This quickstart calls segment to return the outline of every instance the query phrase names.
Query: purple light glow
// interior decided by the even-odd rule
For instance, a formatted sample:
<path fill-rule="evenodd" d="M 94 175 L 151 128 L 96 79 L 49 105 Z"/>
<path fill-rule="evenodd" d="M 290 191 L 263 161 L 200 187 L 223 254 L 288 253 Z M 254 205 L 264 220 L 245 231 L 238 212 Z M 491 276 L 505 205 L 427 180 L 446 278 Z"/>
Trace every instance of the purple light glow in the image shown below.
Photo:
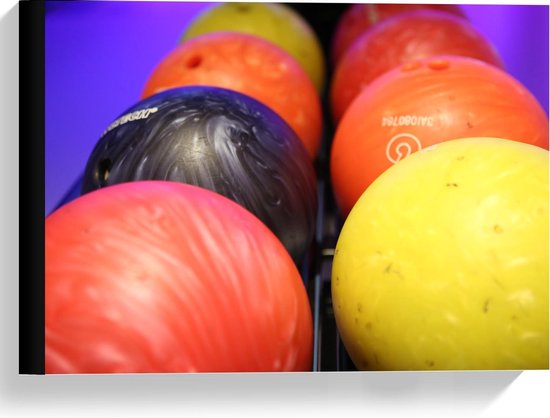
<path fill-rule="evenodd" d="M 506 66 L 506 71 L 518 80 L 531 91 L 548 114 L 549 104 L 549 6 L 514 6 L 462 5 L 470 21 L 485 37 L 491 41 L 501 56 Z"/>
<path fill-rule="evenodd" d="M 123 2 L 51 1 L 46 4 L 45 69 L 45 100 L 46 131 L 45 146 L 46 170 L 45 175 L 46 215 L 54 209 L 82 172 L 89 155 L 104 129 L 128 108 L 137 102 L 145 82 L 155 65 L 177 45 L 179 38 L 189 21 L 212 3 L 168 2 Z M 492 6 L 463 5 L 470 20 L 493 44 L 505 62 L 507 71 L 526 86 L 535 95 L 548 114 L 548 33 L 548 6 Z"/>
<path fill-rule="evenodd" d="M 176 46 L 188 21 L 210 4 L 206 3 L 150 2 L 69 2 L 55 1 L 48 3 L 46 14 L 45 57 L 45 114 L 46 118 L 45 157 L 45 187 L 46 213 L 50 213 L 56 206 L 83 171 L 89 155 L 105 128 L 128 108 L 137 102 L 147 78 L 159 61 Z"/>

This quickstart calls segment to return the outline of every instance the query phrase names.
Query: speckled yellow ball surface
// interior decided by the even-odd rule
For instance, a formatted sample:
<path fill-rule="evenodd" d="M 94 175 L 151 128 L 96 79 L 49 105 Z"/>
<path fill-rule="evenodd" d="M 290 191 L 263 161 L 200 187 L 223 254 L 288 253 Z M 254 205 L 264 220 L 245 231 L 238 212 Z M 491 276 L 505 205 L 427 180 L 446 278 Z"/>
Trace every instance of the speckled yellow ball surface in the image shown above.
<path fill-rule="evenodd" d="M 283 4 L 257 3 L 221 3 L 208 8 L 196 18 L 185 30 L 182 36 L 181 42 L 202 34 L 218 31 L 235 31 L 258 36 L 273 43 L 295 58 L 304 69 L 309 76 L 319 92 L 323 90 L 325 82 L 325 59 L 321 45 L 315 33 L 306 21 L 294 10 Z"/>
<path fill-rule="evenodd" d="M 496 138 L 468 138 L 444 142 L 413 154 L 387 170 L 365 191 L 346 219 L 336 247 L 332 273 L 332 297 L 337 326 L 350 357 L 359 370 L 450 370 L 549 369 L 548 301 L 549 261 L 549 231 L 548 151 L 532 145 Z"/>

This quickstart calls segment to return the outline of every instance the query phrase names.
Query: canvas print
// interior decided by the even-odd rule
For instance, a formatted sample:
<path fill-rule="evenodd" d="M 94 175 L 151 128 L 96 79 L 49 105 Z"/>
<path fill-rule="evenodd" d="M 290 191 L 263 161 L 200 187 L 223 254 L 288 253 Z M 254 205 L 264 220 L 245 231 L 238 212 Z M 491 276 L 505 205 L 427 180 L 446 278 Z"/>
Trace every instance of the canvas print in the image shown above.
<path fill-rule="evenodd" d="M 44 354 L 45 374 L 312 372 L 549 369 L 548 50 L 548 6 L 421 4 L 74 1 L 46 1 L 44 11 L 45 200 L 44 215 Z"/>

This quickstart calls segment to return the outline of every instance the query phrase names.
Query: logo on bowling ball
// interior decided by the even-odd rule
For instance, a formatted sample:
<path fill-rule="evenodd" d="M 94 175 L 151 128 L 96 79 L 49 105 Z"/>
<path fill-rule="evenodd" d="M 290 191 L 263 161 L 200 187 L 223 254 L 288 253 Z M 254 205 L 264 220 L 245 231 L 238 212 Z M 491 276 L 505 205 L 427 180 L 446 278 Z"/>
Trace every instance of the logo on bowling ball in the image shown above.
<path fill-rule="evenodd" d="M 419 139 L 415 136 L 411 134 L 407 133 L 400 133 L 391 138 L 386 147 L 386 156 L 388 160 L 394 164 L 405 158 L 411 154 L 418 151 L 422 149 L 422 145 Z"/>
<path fill-rule="evenodd" d="M 108 127 L 102 135 L 104 135 L 113 129 L 128 122 L 138 120 L 145 119 L 149 117 L 153 113 L 158 111 L 158 107 L 153 107 L 151 108 L 141 109 L 122 116 L 109 125 Z"/>

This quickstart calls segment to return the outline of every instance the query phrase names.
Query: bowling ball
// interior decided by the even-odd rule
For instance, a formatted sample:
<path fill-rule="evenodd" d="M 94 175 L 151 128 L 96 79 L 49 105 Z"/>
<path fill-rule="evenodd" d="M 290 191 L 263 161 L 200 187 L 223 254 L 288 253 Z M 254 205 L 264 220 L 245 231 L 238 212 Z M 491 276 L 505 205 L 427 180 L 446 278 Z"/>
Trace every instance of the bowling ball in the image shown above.
<path fill-rule="evenodd" d="M 502 68 L 503 64 L 497 52 L 486 38 L 468 21 L 443 12 L 425 10 L 400 14 L 388 19 L 360 36 L 341 59 L 337 67 L 331 84 L 330 99 L 334 121 L 339 121 L 354 98 L 370 83 L 381 75 L 397 66 L 411 61 L 436 55 L 459 55 L 478 59 Z"/>
<path fill-rule="evenodd" d="M 192 184 L 220 193 L 247 208 L 268 226 L 280 239 L 296 262 L 300 263 L 309 249 L 314 234 L 317 202 L 316 177 L 312 161 L 294 131 L 273 111 L 261 103 L 245 95 L 221 88 L 202 86 L 192 86 L 168 90 L 145 99 L 133 106 L 111 124 L 96 145 L 89 158 L 85 169 L 82 189 L 84 193 L 118 183 L 141 180 L 166 180 Z"/>
<path fill-rule="evenodd" d="M 312 347 L 312 317 L 307 295 L 296 267 L 280 242 L 258 219 L 239 205 L 216 193 L 193 186 L 173 182 L 150 181 L 127 183 L 99 190 L 80 197 L 57 210 L 46 218 L 45 229 L 45 373 L 167 373 L 190 372 L 305 371 L 311 369 Z"/>
<path fill-rule="evenodd" d="M 268 106 L 277 113 L 292 127 L 304 144 L 311 158 L 314 159 L 319 149 L 322 129 L 322 110 L 319 96 L 314 86 L 300 65 L 287 53 L 270 42 L 254 36 L 233 32 L 217 32 L 195 37 L 185 42 L 166 56 L 156 67 L 148 79 L 142 94 L 143 99 L 158 92 L 176 87 L 192 85 L 210 85 L 234 90 L 254 98 Z"/>
<path fill-rule="evenodd" d="M 336 66 L 339 60 L 358 37 L 360 37 L 365 31 L 389 18 L 397 15 L 401 13 L 419 10 L 435 10 L 445 12 L 466 19 L 466 15 L 459 5 L 440 4 L 355 4 L 348 6 L 339 19 L 335 27 L 331 45 L 331 59 L 334 66 Z"/>
<path fill-rule="evenodd" d="M 218 31 L 232 31 L 245 33 L 263 38 L 277 45 L 286 51 L 297 60 L 309 76 L 319 92 L 323 91 L 325 80 L 325 60 L 321 45 L 315 33 L 308 23 L 299 13 L 283 4 L 257 3 L 221 3 L 208 8 L 196 17 L 185 30 L 181 39 L 183 41 L 187 40 L 201 34 Z"/>
<path fill-rule="evenodd" d="M 548 318 L 549 234 L 548 151 L 529 144 L 495 138 L 469 138 L 445 142 L 423 150 L 398 163 L 383 174 L 365 191 L 345 222 L 336 246 L 331 281 L 336 323 L 344 344 L 354 363 L 361 370 L 440 370 L 548 369 L 549 349 Z"/>
<path fill-rule="evenodd" d="M 366 188 L 385 170 L 408 155 L 432 144 L 456 138 L 476 136 L 490 136 L 519 141 L 548 149 L 548 117 L 533 95 L 518 81 L 499 68 L 474 59 L 454 56 L 439 56 L 411 62 L 388 72 L 369 85 L 350 106 L 336 130 L 330 156 L 330 174 L 336 198 L 342 213 L 346 215 Z"/>

